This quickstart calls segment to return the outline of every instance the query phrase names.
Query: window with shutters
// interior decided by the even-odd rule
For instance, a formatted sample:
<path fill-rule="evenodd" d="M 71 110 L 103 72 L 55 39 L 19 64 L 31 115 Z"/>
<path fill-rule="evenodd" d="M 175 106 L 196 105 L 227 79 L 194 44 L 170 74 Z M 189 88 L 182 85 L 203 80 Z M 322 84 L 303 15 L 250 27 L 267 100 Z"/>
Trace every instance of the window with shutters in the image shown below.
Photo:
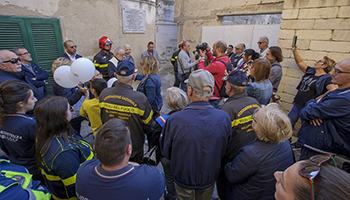
<path fill-rule="evenodd" d="M 0 16 L 0 51 L 5 49 L 10 50 L 17 46 L 24 46 L 31 54 L 34 63 L 38 64 L 42 68 L 48 72 L 50 77 L 48 81 L 48 90 L 50 94 L 53 94 L 52 89 L 52 85 L 53 81 L 52 77 L 51 66 L 54 60 L 64 53 L 62 34 L 60 24 L 59 18 L 37 18 L 31 17 L 9 16 Z"/>

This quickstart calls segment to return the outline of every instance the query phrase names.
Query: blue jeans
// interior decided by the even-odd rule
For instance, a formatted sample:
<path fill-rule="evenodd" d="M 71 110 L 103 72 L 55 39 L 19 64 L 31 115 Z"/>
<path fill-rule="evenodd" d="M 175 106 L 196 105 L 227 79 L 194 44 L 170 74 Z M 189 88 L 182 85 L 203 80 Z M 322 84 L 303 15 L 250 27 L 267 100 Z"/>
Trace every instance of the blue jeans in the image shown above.
<path fill-rule="evenodd" d="M 180 90 L 181 88 L 184 92 L 185 90 L 186 95 L 187 93 L 187 84 L 183 82 L 186 80 L 183 80 L 182 74 L 178 73 L 177 75 L 180 82 Z"/>
<path fill-rule="evenodd" d="M 300 106 L 296 104 L 295 103 L 289 114 L 288 115 L 289 119 L 290 118 L 292 127 L 294 130 L 294 127 L 299 118 L 299 116 L 300 112 L 303 107 Z"/>

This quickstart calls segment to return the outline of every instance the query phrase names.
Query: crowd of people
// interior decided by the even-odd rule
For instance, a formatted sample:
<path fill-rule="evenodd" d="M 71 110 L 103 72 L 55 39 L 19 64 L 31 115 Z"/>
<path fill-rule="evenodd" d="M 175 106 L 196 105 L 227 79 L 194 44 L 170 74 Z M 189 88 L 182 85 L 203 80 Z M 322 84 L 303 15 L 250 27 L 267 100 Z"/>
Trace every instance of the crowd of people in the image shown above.
<path fill-rule="evenodd" d="M 260 50 L 246 49 L 246 44 L 228 45 L 222 40 L 198 49 L 198 59 L 192 60 L 190 42 L 182 40 L 179 44 L 179 50 L 174 52 L 171 62 L 174 66 L 175 86 L 167 89 L 164 100 L 171 110 L 168 114 L 160 113 L 164 101 L 161 95 L 160 58 L 153 42 L 149 42 L 146 51 L 141 54 L 142 73 L 137 72 L 130 45 L 126 44 L 111 53 L 113 42 L 104 35 L 99 41 L 100 50 L 93 59 L 96 70 L 92 79 L 73 88 L 66 88 L 54 82 L 53 86 L 54 96 L 48 95 L 47 86 L 48 73 L 31 61 L 31 55 L 25 47 L 15 47 L 12 51 L 0 50 L 0 146 L 6 155 L 0 158 L 0 198 L 12 199 L 161 199 L 198 199 L 209 200 L 214 198 L 227 199 L 275 199 L 279 200 L 300 199 L 348 199 L 350 195 L 350 174 L 339 168 L 334 158 L 340 154 L 350 159 L 350 110 L 350 58 L 338 63 L 326 56 L 312 66 L 307 66 L 298 53 L 297 45 L 292 47 L 295 61 L 304 74 L 297 88 L 294 105 L 289 114 L 283 113 L 275 97 L 283 75 L 281 63 L 283 59 L 282 50 L 277 46 L 270 46 L 268 37 L 261 37 L 257 43 Z M 70 39 L 64 43 L 65 53 L 52 63 L 52 73 L 63 65 L 70 65 L 81 56 L 76 53 L 77 47 Z M 81 122 L 85 119 L 89 121 L 94 139 L 93 144 L 87 143 L 80 134 Z M 159 163 L 164 167 L 162 172 L 145 160 L 144 146 L 147 139 L 149 153 L 155 151 L 155 166 Z M 301 123 L 297 143 L 291 144 L 290 140 L 295 124 L 300 117 Z M 292 150 L 301 146 L 301 155 L 297 163 Z M 138 87 L 133 89 L 134 81 L 139 81 Z M 108 80 L 113 80 L 113 85 L 108 87 Z M 216 189 L 218 197 L 212 195 Z"/>

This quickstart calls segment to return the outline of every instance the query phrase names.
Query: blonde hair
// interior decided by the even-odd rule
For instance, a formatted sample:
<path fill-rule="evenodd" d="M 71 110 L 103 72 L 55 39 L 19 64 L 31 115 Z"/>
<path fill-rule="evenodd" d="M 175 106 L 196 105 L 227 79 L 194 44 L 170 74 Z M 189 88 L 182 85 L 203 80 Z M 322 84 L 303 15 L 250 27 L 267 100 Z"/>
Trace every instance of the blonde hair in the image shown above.
<path fill-rule="evenodd" d="M 58 58 L 53 62 L 51 70 L 53 74 L 57 68 L 63 65 L 68 65 L 69 67 L 72 63 L 73 62 L 69 59 L 64 57 L 60 57 Z"/>
<path fill-rule="evenodd" d="M 143 57 L 141 63 L 142 69 L 144 74 L 147 75 L 155 74 L 159 73 L 159 70 L 158 61 L 155 57 L 147 55 L 148 56 Z"/>
<path fill-rule="evenodd" d="M 290 120 L 286 114 L 279 108 L 278 104 L 274 103 L 271 103 L 266 106 L 262 105 L 263 106 L 255 111 L 257 114 L 255 119 L 257 123 L 253 123 L 253 129 L 255 130 L 258 139 L 270 143 L 278 143 L 284 141 L 292 136 L 292 128 Z"/>
<path fill-rule="evenodd" d="M 186 107 L 188 103 L 188 99 L 186 93 L 182 90 L 178 88 L 174 87 L 171 87 L 167 89 L 166 96 L 166 101 L 169 107 L 174 111 L 181 110 L 185 107 Z"/>

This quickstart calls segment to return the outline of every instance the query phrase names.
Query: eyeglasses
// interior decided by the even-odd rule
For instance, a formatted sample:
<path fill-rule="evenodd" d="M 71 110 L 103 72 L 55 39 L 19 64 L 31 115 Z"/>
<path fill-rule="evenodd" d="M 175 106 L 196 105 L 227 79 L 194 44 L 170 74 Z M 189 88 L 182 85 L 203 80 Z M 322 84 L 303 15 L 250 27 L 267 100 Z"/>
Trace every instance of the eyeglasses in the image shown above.
<path fill-rule="evenodd" d="M 235 47 L 236 50 L 241 50 L 241 48 L 239 48 Z"/>
<path fill-rule="evenodd" d="M 30 54 L 28 51 L 21 54 L 17 54 L 21 56 L 22 55 L 26 55 Z"/>
<path fill-rule="evenodd" d="M 20 62 L 20 58 L 12 58 L 12 59 L 5 61 L 1 62 L 4 63 L 11 62 L 13 64 L 17 64 L 15 63 Z"/>
<path fill-rule="evenodd" d="M 75 45 L 69 47 L 71 48 L 74 49 L 72 48 L 77 48 L 77 46 Z"/>
<path fill-rule="evenodd" d="M 259 43 L 259 45 L 263 43 L 266 43 L 264 42 L 257 42 L 258 45 Z"/>
<path fill-rule="evenodd" d="M 339 75 L 337 74 L 342 73 L 350 74 L 350 72 L 345 72 L 338 69 L 334 67 L 332 67 L 332 71 L 334 71 L 335 75 Z"/>
<path fill-rule="evenodd" d="M 251 115 L 253 120 L 255 123 L 258 123 L 256 119 L 255 120 L 255 116 L 257 112 L 255 112 Z"/>
<path fill-rule="evenodd" d="M 299 170 L 299 175 L 303 177 L 304 178 L 309 179 L 310 183 L 312 199 L 315 200 L 314 188 L 313 184 L 315 177 L 319 174 L 320 170 L 320 166 L 324 163 L 332 159 L 335 167 L 337 167 L 336 164 L 335 160 L 333 156 L 334 155 L 318 155 L 311 157 L 309 160 L 315 163 L 315 165 L 311 165 L 305 166 L 300 169 Z"/>

